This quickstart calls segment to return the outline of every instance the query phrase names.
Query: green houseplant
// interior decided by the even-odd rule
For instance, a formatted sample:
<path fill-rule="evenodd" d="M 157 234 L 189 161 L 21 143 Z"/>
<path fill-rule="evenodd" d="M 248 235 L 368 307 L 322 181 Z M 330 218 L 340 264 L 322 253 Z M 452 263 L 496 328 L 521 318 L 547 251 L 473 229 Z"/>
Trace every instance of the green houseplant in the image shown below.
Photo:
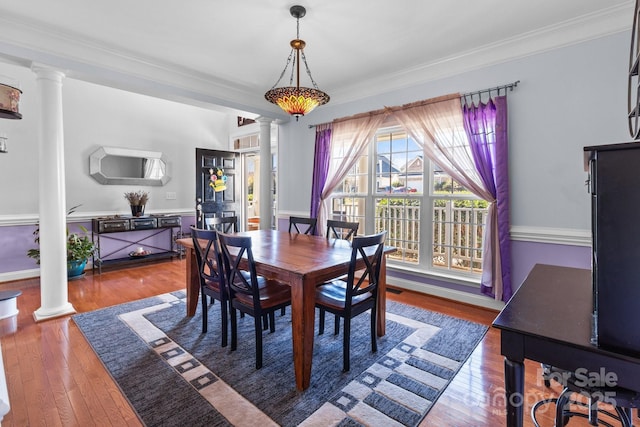
<path fill-rule="evenodd" d="M 67 237 L 66 241 L 67 255 L 67 261 L 68 277 L 72 278 L 82 274 L 89 258 L 95 253 L 96 247 L 94 243 L 88 234 L 88 230 L 83 225 L 78 225 L 79 231 L 75 232 L 71 232 L 67 226 Z M 36 260 L 36 264 L 40 264 L 40 248 L 33 248 L 28 250 L 27 255 Z M 39 244 L 40 239 L 39 232 L 39 226 L 33 231 L 34 239 L 34 243 Z M 68 215 L 74 212 L 79 205 L 73 207 L 68 211 Z"/>

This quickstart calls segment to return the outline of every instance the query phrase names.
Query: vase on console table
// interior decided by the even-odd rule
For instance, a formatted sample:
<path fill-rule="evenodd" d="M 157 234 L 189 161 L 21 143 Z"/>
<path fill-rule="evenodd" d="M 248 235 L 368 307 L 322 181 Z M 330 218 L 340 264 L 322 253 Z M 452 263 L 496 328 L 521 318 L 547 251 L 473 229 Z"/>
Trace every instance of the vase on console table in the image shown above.
<path fill-rule="evenodd" d="M 130 205 L 132 217 L 140 217 L 144 215 L 145 205 Z"/>
<path fill-rule="evenodd" d="M 144 211 L 146 203 L 149 199 L 149 196 L 147 192 L 141 190 L 137 190 L 139 191 L 125 192 L 124 195 L 125 199 L 130 203 L 131 213 L 133 217 L 139 217 L 144 215 Z"/>

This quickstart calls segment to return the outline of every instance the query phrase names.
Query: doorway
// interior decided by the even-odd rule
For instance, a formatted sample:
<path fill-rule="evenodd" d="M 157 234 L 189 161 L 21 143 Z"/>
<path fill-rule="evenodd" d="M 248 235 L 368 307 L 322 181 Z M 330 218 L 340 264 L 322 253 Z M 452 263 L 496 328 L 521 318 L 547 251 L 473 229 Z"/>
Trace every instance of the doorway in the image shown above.
<path fill-rule="evenodd" d="M 201 228 L 208 228 L 208 219 L 214 217 L 222 217 L 235 216 L 240 218 L 241 210 L 241 188 L 238 164 L 239 154 L 232 152 L 196 148 L 195 170 L 196 174 L 196 227 Z"/>
<path fill-rule="evenodd" d="M 260 196 L 261 186 L 265 184 L 261 182 L 261 164 L 258 150 L 242 153 L 243 176 L 245 185 L 244 189 L 245 215 L 245 219 L 244 230 L 254 230 L 259 229 L 260 223 Z M 271 189 L 270 193 L 273 198 L 273 206 L 271 224 L 272 229 L 276 228 L 276 220 L 275 212 L 277 211 L 276 202 L 277 156 L 272 153 L 272 180 L 269 184 Z"/>

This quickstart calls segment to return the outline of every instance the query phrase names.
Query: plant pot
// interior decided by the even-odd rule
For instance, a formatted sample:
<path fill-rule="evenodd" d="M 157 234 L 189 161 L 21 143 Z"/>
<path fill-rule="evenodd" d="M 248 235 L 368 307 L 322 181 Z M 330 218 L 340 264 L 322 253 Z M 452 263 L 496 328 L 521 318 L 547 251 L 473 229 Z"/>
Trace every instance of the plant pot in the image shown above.
<path fill-rule="evenodd" d="M 130 205 L 131 209 L 132 216 L 136 217 L 140 217 L 144 215 L 144 213 L 145 205 Z"/>
<path fill-rule="evenodd" d="M 83 275 L 84 273 L 84 269 L 87 263 L 87 259 L 80 261 L 69 261 L 68 264 L 68 277 L 69 279 L 79 277 Z"/>

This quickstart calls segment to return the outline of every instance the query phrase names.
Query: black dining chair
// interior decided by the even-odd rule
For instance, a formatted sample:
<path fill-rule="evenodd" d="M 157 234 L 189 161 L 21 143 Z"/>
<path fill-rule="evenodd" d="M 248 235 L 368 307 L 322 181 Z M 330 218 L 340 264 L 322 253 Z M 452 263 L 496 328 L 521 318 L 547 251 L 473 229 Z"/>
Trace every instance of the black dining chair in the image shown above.
<path fill-rule="evenodd" d="M 378 302 L 378 288 L 386 231 L 374 235 L 353 237 L 352 250 L 349 268 L 346 280 L 337 279 L 320 285 L 316 287 L 316 306 L 319 310 L 319 334 L 324 334 L 325 311 L 335 314 L 335 328 L 334 333 L 338 335 L 340 318 L 344 319 L 343 346 L 343 372 L 350 371 L 350 353 L 351 319 L 371 309 L 370 319 L 371 325 L 371 340 L 372 352 L 377 352 L 376 329 Z M 362 275 L 356 276 L 356 265 L 358 258 L 362 258 L 365 265 L 364 269 L 358 271 Z"/>
<path fill-rule="evenodd" d="M 314 235 L 316 231 L 317 218 L 311 218 L 291 216 L 289 219 L 289 233 L 291 233 L 294 229 L 296 233 L 303 234 L 309 234 Z"/>
<path fill-rule="evenodd" d="M 557 398 L 548 398 L 540 400 L 532 406 L 531 415 L 534 426 L 540 427 L 537 417 L 537 413 L 544 405 L 555 404 L 555 426 L 565 426 L 572 417 L 588 419 L 589 425 L 596 426 L 600 425 L 611 426 L 609 419 L 618 421 L 622 427 L 633 427 L 633 414 L 632 409 L 640 407 L 640 393 L 617 386 L 617 380 L 589 376 L 587 372 L 569 371 L 542 363 L 542 376 L 546 387 L 550 387 L 552 379 L 562 385 L 562 390 Z M 607 420 L 601 419 L 603 414 Z"/>
<path fill-rule="evenodd" d="M 202 305 L 202 332 L 206 334 L 208 327 L 208 313 L 207 296 L 211 298 L 212 303 L 216 300 L 220 301 L 221 309 L 221 317 L 222 347 L 226 347 L 228 340 L 228 296 L 222 269 L 222 262 L 217 235 L 218 233 L 214 230 L 208 230 L 198 229 L 192 226 L 191 233 L 199 276 Z M 203 247 L 200 242 L 205 242 Z"/>
<path fill-rule="evenodd" d="M 357 235 L 359 224 L 358 222 L 353 222 L 337 220 L 327 220 L 326 227 L 326 238 L 333 238 L 337 239 L 350 240 Z"/>
<path fill-rule="evenodd" d="M 206 220 L 209 230 L 215 230 L 222 233 L 233 233 L 238 232 L 238 220 L 237 216 L 229 216 L 225 217 L 215 217 L 207 218 Z"/>
<path fill-rule="evenodd" d="M 257 275 L 252 249 L 251 237 L 225 234 L 219 233 L 219 239 L 224 265 L 225 277 L 229 293 L 229 304 L 231 323 L 231 350 L 237 350 L 237 321 L 236 310 L 246 314 L 254 318 L 255 343 L 256 347 L 256 369 L 261 369 L 263 360 L 262 337 L 262 324 L 265 317 L 269 318 L 269 328 L 271 333 L 275 332 L 275 311 L 280 310 L 291 304 L 291 289 L 289 285 Z M 246 270 L 239 267 L 244 257 L 247 263 Z"/>

